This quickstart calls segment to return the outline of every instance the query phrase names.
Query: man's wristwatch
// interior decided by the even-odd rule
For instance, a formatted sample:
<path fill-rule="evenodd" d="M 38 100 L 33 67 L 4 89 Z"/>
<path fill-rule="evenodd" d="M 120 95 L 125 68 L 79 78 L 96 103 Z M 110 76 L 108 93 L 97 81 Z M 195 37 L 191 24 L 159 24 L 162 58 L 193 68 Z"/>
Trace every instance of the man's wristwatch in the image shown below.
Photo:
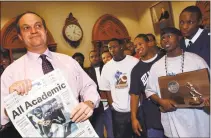
<path fill-rule="evenodd" d="M 95 107 L 93 102 L 89 100 L 87 101 L 85 101 L 91 104 L 94 110 L 94 106 Z"/>

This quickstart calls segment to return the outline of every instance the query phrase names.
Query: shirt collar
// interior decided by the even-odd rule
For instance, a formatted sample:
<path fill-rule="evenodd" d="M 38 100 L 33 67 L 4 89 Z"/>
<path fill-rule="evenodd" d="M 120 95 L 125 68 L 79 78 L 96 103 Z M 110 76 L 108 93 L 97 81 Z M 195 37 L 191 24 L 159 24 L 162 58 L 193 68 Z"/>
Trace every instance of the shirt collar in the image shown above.
<path fill-rule="evenodd" d="M 27 57 L 30 59 L 34 60 L 38 60 L 40 56 L 40 54 L 31 52 L 29 51 L 27 51 Z M 53 58 L 52 53 L 48 50 L 50 49 L 46 49 L 46 51 L 42 54 L 45 54 L 48 58 L 52 59 Z"/>
<path fill-rule="evenodd" d="M 199 28 L 195 35 L 191 38 L 193 39 L 187 39 L 186 37 L 185 42 L 186 46 L 190 45 L 189 44 L 189 40 L 190 41 L 193 43 L 196 41 L 201 34 L 203 30 L 204 29 Z"/>
<path fill-rule="evenodd" d="M 155 55 L 155 56 L 147 60 L 141 60 L 142 62 L 149 63 L 153 61 L 157 58 L 158 54 Z"/>

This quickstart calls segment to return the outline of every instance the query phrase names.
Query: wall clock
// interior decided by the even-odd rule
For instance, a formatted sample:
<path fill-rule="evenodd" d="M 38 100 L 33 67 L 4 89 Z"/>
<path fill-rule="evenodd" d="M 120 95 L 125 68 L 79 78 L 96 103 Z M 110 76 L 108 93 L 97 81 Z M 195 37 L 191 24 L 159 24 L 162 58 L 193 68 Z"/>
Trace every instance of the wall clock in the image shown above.
<path fill-rule="evenodd" d="M 210 1 L 196 1 L 196 6 L 199 7 L 202 13 L 202 25 L 205 29 L 209 29 L 210 27 Z"/>
<path fill-rule="evenodd" d="M 82 29 L 80 25 L 75 17 L 74 18 L 71 12 L 68 17 L 67 19 L 66 17 L 65 24 L 62 31 L 64 39 L 68 42 L 69 45 L 75 48 L 77 48 L 79 45 L 83 37 L 83 33 Z"/>

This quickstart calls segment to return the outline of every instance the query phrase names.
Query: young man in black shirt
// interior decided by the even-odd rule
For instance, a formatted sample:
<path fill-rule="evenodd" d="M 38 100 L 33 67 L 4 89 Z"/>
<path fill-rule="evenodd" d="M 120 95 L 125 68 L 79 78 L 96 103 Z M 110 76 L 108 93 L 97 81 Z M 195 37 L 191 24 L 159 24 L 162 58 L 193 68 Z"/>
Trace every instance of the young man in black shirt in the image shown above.
<path fill-rule="evenodd" d="M 149 46 L 149 40 L 146 34 L 140 34 L 138 35 L 137 35 L 134 41 L 135 49 L 136 47 L 136 52 L 139 53 L 140 57 L 141 57 L 139 62 L 133 69 L 131 75 L 130 96 L 131 94 L 131 117 L 133 130 L 136 134 L 142 138 L 143 137 L 150 137 L 163 138 L 164 136 L 163 132 L 163 128 L 161 124 L 160 116 L 160 112 L 158 106 L 148 99 L 146 99 L 145 93 L 145 89 L 147 82 L 149 74 L 149 71 L 153 63 L 154 63 L 159 60 L 162 56 L 154 52 L 153 48 Z M 140 99 L 140 104 L 142 104 L 138 107 L 139 103 L 139 99 Z"/>

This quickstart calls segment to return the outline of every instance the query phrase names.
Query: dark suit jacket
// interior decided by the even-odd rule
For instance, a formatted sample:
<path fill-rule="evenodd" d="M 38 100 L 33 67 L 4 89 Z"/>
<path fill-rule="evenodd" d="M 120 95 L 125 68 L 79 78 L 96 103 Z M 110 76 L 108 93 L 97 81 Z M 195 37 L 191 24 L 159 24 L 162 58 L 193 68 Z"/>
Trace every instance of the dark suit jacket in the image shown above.
<path fill-rule="evenodd" d="M 94 110 L 93 116 L 90 118 L 90 120 L 92 124 L 93 126 L 98 117 L 102 115 L 103 112 L 104 114 L 104 110 L 102 102 L 100 102 L 99 107 L 95 109 Z M 95 83 L 96 83 L 98 92 L 100 95 L 99 85 L 98 85 L 96 73 L 94 67 L 91 66 L 91 67 L 86 68 L 85 72 L 86 70 L 86 72 Z M 100 69 L 100 75 L 103 67 L 103 64 L 101 62 Z"/>
<path fill-rule="evenodd" d="M 86 70 L 86 72 L 90 77 L 97 85 L 97 89 L 99 93 L 99 85 L 98 85 L 96 73 L 94 67 L 90 66 L 92 67 L 88 67 Z M 100 66 L 100 75 L 103 67 L 103 64 L 101 65 Z"/>
<path fill-rule="evenodd" d="M 161 13 L 161 15 L 159 19 L 160 22 L 162 19 L 168 19 L 169 18 L 169 14 L 168 11 L 163 12 L 165 13 Z"/>
<path fill-rule="evenodd" d="M 194 53 L 198 55 L 204 59 L 210 68 L 210 34 L 209 36 L 210 30 L 203 30 L 203 31 L 197 39 L 190 47 L 186 47 L 185 42 L 185 38 L 181 39 L 180 44 L 181 49 L 183 49 L 185 51 Z"/>

